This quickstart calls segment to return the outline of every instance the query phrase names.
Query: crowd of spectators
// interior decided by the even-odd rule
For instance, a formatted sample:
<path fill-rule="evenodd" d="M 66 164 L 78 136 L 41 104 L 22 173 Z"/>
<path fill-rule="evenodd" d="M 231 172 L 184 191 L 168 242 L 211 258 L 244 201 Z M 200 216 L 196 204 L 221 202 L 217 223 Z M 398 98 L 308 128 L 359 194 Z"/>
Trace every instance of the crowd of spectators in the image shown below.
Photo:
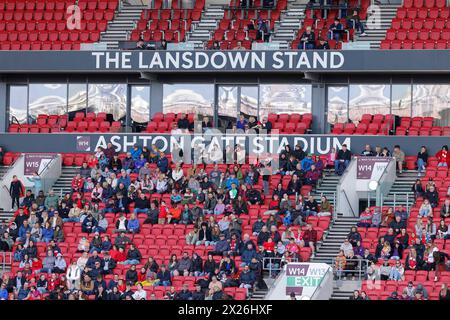
<path fill-rule="evenodd" d="M 18 191 L 18 201 L 13 200 L 14 218 L 2 223 L 0 245 L 3 251 L 12 251 L 16 267 L 13 274 L 5 273 L 1 281 L 0 298 L 25 300 L 52 299 L 160 299 L 229 299 L 226 288 L 240 287 L 249 297 L 255 288 L 264 288 L 263 270 L 269 268 L 274 276 L 287 261 L 302 261 L 301 248 L 308 248 L 314 252 L 318 237 L 317 231 L 307 221 L 310 216 L 330 217 L 332 209 L 327 197 L 322 197 L 320 206 L 313 196 L 302 196 L 302 187 L 314 185 L 320 178 L 326 164 L 305 153 L 298 144 L 293 150 L 288 144 L 279 156 L 279 169 L 272 172 L 271 163 L 262 161 L 251 165 L 237 163 L 239 149 L 234 152 L 234 164 L 188 165 L 176 161 L 153 145 L 149 148 L 136 145 L 122 157 L 109 142 L 106 148 L 99 148 L 82 165 L 70 184 L 71 192 L 60 196 L 52 190 L 45 194 L 41 189 L 36 196 L 31 189 L 24 192 L 23 185 L 17 177 L 12 182 L 13 189 Z M 203 257 L 194 251 L 182 251 L 180 257 L 173 253 L 170 260 L 158 263 L 151 255 L 145 263 L 135 236 L 141 234 L 146 225 L 186 225 L 185 244 L 208 249 Z M 61 247 L 66 245 L 65 223 L 80 226 L 82 234 L 77 238 L 76 255 L 67 257 Z M 251 224 L 251 233 L 243 233 L 243 221 L 248 222 L 249 208 L 267 203 L 267 209 Z M 289 184 L 270 185 L 271 174 L 288 178 Z M 150 285 L 156 288 L 163 287 L 164 295 L 157 297 L 147 289 Z M 180 277 L 184 280 L 194 276 L 196 281 L 183 285 L 173 282 Z M 124 275 L 117 272 L 118 268 L 127 268 Z"/>

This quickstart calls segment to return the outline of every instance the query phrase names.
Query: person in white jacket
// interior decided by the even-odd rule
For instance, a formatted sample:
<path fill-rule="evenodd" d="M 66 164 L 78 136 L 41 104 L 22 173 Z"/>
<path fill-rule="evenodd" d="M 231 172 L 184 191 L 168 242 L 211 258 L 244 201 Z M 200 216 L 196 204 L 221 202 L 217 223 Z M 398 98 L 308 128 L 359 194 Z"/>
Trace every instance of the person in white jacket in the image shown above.
<path fill-rule="evenodd" d="M 67 286 L 69 290 L 79 290 L 80 288 L 81 270 L 76 261 L 74 260 L 67 270 L 66 274 L 67 280 Z"/>
<path fill-rule="evenodd" d="M 142 284 L 140 283 L 137 284 L 137 289 L 133 294 L 132 296 L 134 300 L 146 300 L 147 294 L 147 293 L 143 288 Z"/>

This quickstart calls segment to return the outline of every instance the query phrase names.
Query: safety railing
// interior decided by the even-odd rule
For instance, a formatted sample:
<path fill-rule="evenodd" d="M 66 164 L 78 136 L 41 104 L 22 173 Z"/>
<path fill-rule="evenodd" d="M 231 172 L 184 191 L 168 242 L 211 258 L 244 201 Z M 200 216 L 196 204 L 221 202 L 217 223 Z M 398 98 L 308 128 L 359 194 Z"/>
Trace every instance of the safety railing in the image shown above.
<path fill-rule="evenodd" d="M 335 280 L 339 280 L 348 279 L 349 274 L 355 280 L 361 281 L 366 279 L 369 260 L 358 258 L 357 257 L 350 260 L 347 258 L 345 266 L 343 269 L 338 268 L 336 264 L 336 258 L 334 259 L 332 264 L 333 266 L 333 273 L 335 277 Z M 352 267 L 349 267 L 350 262 L 352 265 Z"/>
<path fill-rule="evenodd" d="M 263 260 L 263 271 L 268 271 L 269 273 L 269 277 L 271 278 L 279 274 L 283 268 L 284 265 L 291 262 L 299 262 L 297 258 L 290 258 L 286 259 L 283 257 L 264 257 Z"/>

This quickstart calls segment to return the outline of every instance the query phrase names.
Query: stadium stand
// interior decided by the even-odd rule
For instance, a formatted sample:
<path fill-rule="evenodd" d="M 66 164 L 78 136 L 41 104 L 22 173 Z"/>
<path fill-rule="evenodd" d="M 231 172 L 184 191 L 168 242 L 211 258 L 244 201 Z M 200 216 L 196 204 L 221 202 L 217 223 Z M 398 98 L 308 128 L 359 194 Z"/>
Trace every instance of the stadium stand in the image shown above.
<path fill-rule="evenodd" d="M 448 44 L 450 37 L 450 32 L 448 24 L 449 14 L 449 8 L 445 0 L 405 0 L 402 7 L 398 8 L 396 17 L 392 21 L 391 28 L 387 30 L 386 37 L 381 43 L 380 48 L 385 49 L 449 49 Z"/>
<path fill-rule="evenodd" d="M 107 23 L 113 19 L 119 0 L 105 0 L 93 1 L 83 0 L 77 1 L 71 0 L 45 1 L 0 1 L 0 50 L 79 50 L 81 43 L 89 43 L 98 42 L 100 38 L 100 33 L 106 30 Z M 69 22 L 74 14 L 70 9 L 76 2 L 82 14 L 79 28 L 70 29 Z"/>

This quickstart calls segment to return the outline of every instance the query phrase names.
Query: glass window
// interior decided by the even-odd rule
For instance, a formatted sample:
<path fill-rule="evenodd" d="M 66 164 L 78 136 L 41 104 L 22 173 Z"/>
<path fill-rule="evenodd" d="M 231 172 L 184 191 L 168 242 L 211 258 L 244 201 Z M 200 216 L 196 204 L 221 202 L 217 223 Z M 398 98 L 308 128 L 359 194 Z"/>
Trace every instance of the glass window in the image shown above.
<path fill-rule="evenodd" d="M 150 116 L 150 86 L 144 86 L 132 85 L 131 88 L 131 120 L 138 123 L 148 123 Z"/>
<path fill-rule="evenodd" d="M 71 117 L 77 112 L 81 111 L 85 112 L 87 104 L 87 84 L 83 83 L 70 83 L 68 91 L 68 112 Z"/>
<path fill-rule="evenodd" d="M 10 122 L 17 121 L 22 124 L 27 122 L 27 107 L 28 103 L 27 102 L 28 90 L 27 86 L 24 85 L 20 86 L 9 86 L 9 102 Z"/>
<path fill-rule="evenodd" d="M 436 119 L 434 125 L 439 126 L 446 126 L 450 125 L 450 85 L 433 85 L 417 84 L 413 86 L 413 101 L 412 116 L 433 117 Z"/>
<path fill-rule="evenodd" d="M 207 115 L 211 117 L 213 116 L 214 97 L 214 85 L 206 84 L 164 84 L 163 89 L 163 113 L 194 113 L 200 115 Z"/>
<path fill-rule="evenodd" d="M 230 128 L 236 123 L 237 116 L 238 112 L 238 86 L 220 86 L 218 93 L 218 107 L 219 127 L 223 129 Z"/>
<path fill-rule="evenodd" d="M 260 85 L 260 103 L 259 120 L 270 113 L 286 113 L 290 114 L 294 113 L 298 113 L 302 114 L 311 112 L 311 97 L 312 85 L 307 85 L 277 84 L 273 84 L 271 85 Z"/>
<path fill-rule="evenodd" d="M 329 124 L 343 123 L 347 122 L 348 118 L 348 86 L 329 86 L 327 95 L 328 99 L 327 106 L 328 104 L 327 119 Z"/>
<path fill-rule="evenodd" d="M 349 115 L 349 119 L 353 121 L 359 121 L 363 114 L 390 114 L 390 84 L 374 84 L 372 85 L 350 85 Z"/>
<path fill-rule="evenodd" d="M 258 87 L 256 86 L 242 86 L 241 88 L 240 101 L 240 107 L 239 109 L 240 113 L 244 114 L 247 119 L 249 116 L 253 116 L 257 117 L 258 115 Z"/>
<path fill-rule="evenodd" d="M 403 117 L 411 117 L 411 84 L 392 84 L 392 114 L 397 115 Z"/>
<path fill-rule="evenodd" d="M 29 114 L 31 118 L 36 119 L 39 114 L 54 115 L 62 115 L 67 113 L 67 84 L 29 84 Z"/>
<path fill-rule="evenodd" d="M 127 86 L 126 84 L 89 84 L 88 97 L 88 106 L 87 111 L 96 113 L 103 112 L 113 115 L 113 119 L 116 121 L 120 120 L 126 117 L 126 108 Z"/>

